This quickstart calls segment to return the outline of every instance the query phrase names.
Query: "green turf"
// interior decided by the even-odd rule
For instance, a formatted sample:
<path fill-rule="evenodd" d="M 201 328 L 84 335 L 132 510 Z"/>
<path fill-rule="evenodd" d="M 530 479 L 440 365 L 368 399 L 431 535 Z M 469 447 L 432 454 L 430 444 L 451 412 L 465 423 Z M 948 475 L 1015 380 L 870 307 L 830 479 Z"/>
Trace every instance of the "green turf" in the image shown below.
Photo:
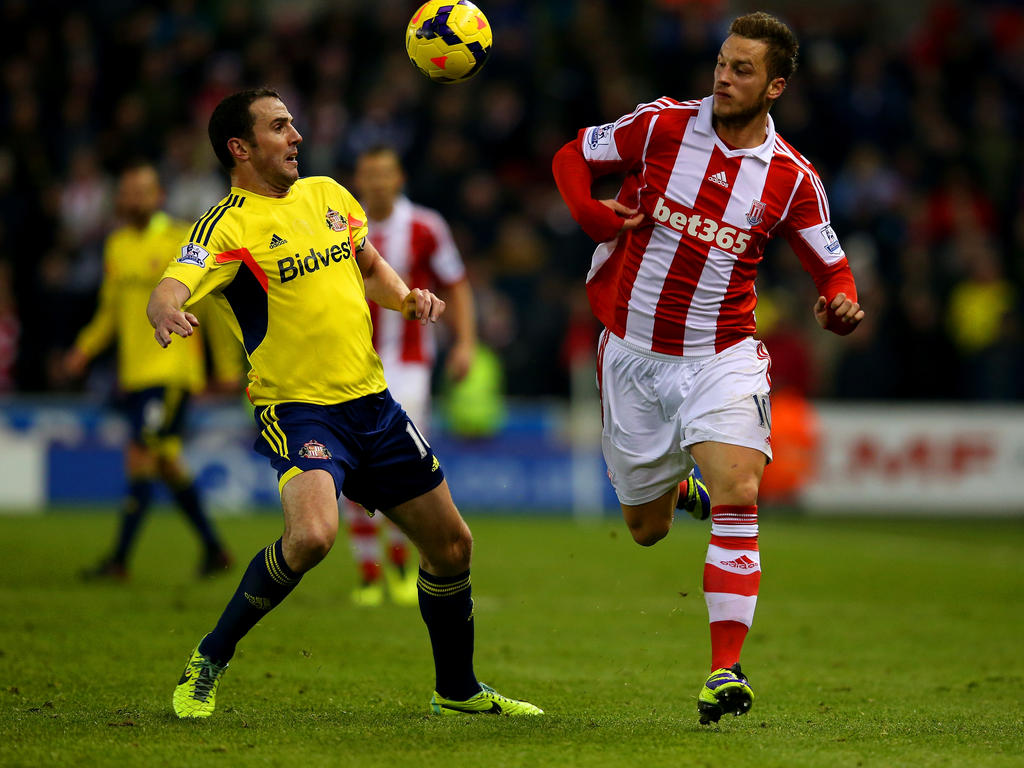
<path fill-rule="evenodd" d="M 707 670 L 708 640 L 700 580 L 707 525 L 681 519 L 667 541 L 642 550 L 615 521 L 581 526 L 567 520 L 469 518 L 476 537 L 474 569 L 479 676 L 505 693 L 534 701 L 549 713 L 541 719 L 435 718 L 426 715 L 433 677 L 426 634 L 415 608 L 354 609 L 346 601 L 355 576 L 344 543 L 276 610 L 243 641 L 220 690 L 217 714 L 207 722 L 177 722 L 170 709 L 171 690 L 194 643 L 215 619 L 241 574 L 205 583 L 192 579 L 198 552 L 179 519 L 163 513 L 147 523 L 130 585 L 83 586 L 74 573 L 104 550 L 114 526 L 111 516 L 57 514 L 32 518 L 0 518 L 0 671 L 0 765 L 535 766 L 1024 766 L 1024 663 L 1021 659 L 1024 527 L 1019 521 L 833 521 L 762 517 L 764 572 L 758 614 L 743 660 L 758 697 L 751 714 L 710 727 L 698 726 L 694 698 Z M 222 520 L 233 550 L 245 559 L 280 534 L 276 516 Z"/>

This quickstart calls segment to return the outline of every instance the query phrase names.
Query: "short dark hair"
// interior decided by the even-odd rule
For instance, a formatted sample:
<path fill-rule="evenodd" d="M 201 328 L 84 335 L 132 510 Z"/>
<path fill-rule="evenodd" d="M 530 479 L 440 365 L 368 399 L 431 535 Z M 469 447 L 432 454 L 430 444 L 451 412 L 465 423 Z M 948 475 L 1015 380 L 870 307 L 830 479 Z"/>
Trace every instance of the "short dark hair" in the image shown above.
<path fill-rule="evenodd" d="M 240 91 L 226 97 L 216 106 L 209 120 L 208 133 L 214 151 L 222 166 L 230 172 L 234 165 L 234 159 L 227 147 L 227 141 L 232 138 L 242 138 L 250 142 L 254 140 L 254 119 L 250 108 L 252 103 L 261 98 L 280 98 L 279 92 L 270 88 L 260 87 Z"/>
<path fill-rule="evenodd" d="M 375 143 L 358 153 L 357 159 L 369 157 L 375 157 L 385 155 L 392 155 L 401 167 L 402 161 L 400 154 L 394 145 L 387 143 Z"/>
<path fill-rule="evenodd" d="M 796 70 L 799 46 L 796 36 L 787 25 L 771 14 L 759 11 L 737 17 L 731 24 L 728 31 L 734 35 L 763 42 L 767 45 L 766 64 L 769 81 L 780 77 L 788 80 Z"/>
<path fill-rule="evenodd" d="M 159 177 L 159 170 L 156 163 L 147 157 L 140 155 L 135 155 L 128 158 L 118 166 L 117 171 L 119 176 L 146 169 L 152 169 Z"/>

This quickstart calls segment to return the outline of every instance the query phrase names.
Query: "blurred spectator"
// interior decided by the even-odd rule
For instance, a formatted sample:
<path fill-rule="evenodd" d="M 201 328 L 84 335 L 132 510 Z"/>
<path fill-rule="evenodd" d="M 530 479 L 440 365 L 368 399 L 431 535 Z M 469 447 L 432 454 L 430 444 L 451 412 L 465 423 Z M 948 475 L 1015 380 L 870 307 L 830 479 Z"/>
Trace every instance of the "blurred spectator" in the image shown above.
<path fill-rule="evenodd" d="M 950 298 L 949 325 L 951 336 L 962 357 L 964 390 L 974 399 L 1008 399 L 1022 394 L 1020 379 L 1020 327 L 1016 312 L 1019 301 L 1019 291 L 1005 277 L 998 257 L 987 238 L 975 235 L 962 237 L 958 250 L 966 265 L 967 275 L 953 287 Z"/>
<path fill-rule="evenodd" d="M 14 380 L 14 368 L 17 361 L 20 326 L 13 295 L 11 291 L 11 271 L 9 265 L 5 262 L 0 261 L 0 394 L 8 393 L 13 390 Z"/>

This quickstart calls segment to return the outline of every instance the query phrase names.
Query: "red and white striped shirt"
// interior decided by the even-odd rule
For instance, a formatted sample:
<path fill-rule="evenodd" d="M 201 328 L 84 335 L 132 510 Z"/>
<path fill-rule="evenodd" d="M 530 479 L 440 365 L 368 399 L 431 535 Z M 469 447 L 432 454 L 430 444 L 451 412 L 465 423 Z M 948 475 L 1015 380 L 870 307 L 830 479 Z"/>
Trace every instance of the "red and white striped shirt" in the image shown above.
<path fill-rule="evenodd" d="M 408 198 L 402 196 L 396 199 L 391 215 L 385 220 L 369 219 L 369 238 L 383 257 L 411 288 L 433 289 L 452 285 L 465 278 L 465 269 L 446 222 L 437 211 L 412 203 Z M 373 327 L 373 344 L 381 358 L 386 372 L 397 362 L 432 365 L 436 350 L 435 341 L 429 327 L 407 321 L 398 312 L 383 312 L 374 302 L 369 302 Z"/>
<path fill-rule="evenodd" d="M 755 148 L 731 149 L 717 136 L 712 124 L 712 98 L 682 102 L 663 96 L 612 123 L 581 130 L 576 144 L 594 175 L 617 172 L 626 174 L 617 200 L 645 214 L 640 226 L 596 247 L 587 281 L 589 297 L 596 316 L 613 334 L 645 349 L 672 355 L 707 355 L 727 348 L 755 332 L 755 275 L 768 239 L 779 231 L 786 238 L 821 291 L 831 300 L 837 285 L 844 291 L 854 287 L 844 253 L 830 225 L 829 207 L 822 183 L 813 166 L 778 135 L 769 115 L 766 142 Z"/>

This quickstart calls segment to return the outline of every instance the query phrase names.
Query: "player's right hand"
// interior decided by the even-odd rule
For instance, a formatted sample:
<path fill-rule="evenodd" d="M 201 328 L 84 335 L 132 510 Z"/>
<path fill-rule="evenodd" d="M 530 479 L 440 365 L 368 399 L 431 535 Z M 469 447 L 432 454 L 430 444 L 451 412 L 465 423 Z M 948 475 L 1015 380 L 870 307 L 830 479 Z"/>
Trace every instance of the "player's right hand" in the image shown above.
<path fill-rule="evenodd" d="M 154 326 L 155 330 L 154 336 L 161 347 L 166 348 L 171 342 L 172 333 L 183 337 L 192 336 L 195 327 L 199 326 L 199 321 L 194 314 L 177 309 L 168 308 L 157 320 Z"/>
<path fill-rule="evenodd" d="M 449 350 L 446 361 L 446 371 L 453 381 L 458 382 L 462 381 L 468 374 L 472 366 L 473 360 L 475 353 L 475 346 L 471 343 L 458 343 Z"/>
<path fill-rule="evenodd" d="M 422 326 L 430 322 L 435 324 L 445 310 L 446 303 L 430 291 L 414 288 L 405 296 L 400 309 L 402 315 L 408 320 L 418 320 Z"/>
<path fill-rule="evenodd" d="M 66 352 L 62 361 L 62 368 L 64 375 L 71 379 L 77 379 L 83 375 L 88 365 L 89 359 L 83 352 L 76 347 L 73 347 Z"/>
<path fill-rule="evenodd" d="M 634 229 L 642 222 L 644 215 L 636 209 L 631 209 L 614 199 L 606 199 L 598 201 L 609 208 L 624 220 L 618 234 Z"/>

